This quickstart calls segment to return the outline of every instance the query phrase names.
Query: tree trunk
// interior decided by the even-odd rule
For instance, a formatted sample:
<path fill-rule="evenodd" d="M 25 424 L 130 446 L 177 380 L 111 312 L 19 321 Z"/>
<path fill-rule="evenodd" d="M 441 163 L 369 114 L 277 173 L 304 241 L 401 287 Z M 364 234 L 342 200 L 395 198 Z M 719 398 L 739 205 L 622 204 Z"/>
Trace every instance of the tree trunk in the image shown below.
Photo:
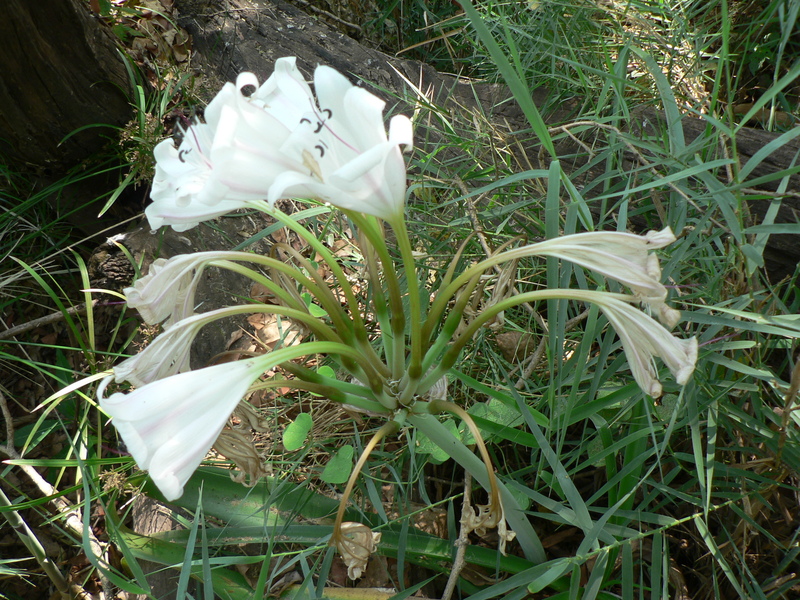
<path fill-rule="evenodd" d="M 72 167 L 99 150 L 109 132 L 107 125 L 120 126 L 131 118 L 132 111 L 126 95 L 130 83 L 124 63 L 111 35 L 90 11 L 87 3 L 80 0 L 7 0 L 3 5 L 3 15 L 0 19 L 0 149 L 0 155 L 12 163 L 34 165 L 55 170 Z M 62 142 L 65 137 L 82 127 L 90 127 Z"/>

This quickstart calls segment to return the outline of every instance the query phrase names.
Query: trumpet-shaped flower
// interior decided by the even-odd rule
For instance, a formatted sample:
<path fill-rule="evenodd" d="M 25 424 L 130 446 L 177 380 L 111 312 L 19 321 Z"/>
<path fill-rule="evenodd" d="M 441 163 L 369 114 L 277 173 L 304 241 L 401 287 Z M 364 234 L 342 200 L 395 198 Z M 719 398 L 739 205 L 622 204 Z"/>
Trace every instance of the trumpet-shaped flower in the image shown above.
<path fill-rule="evenodd" d="M 250 386 L 262 373 L 263 361 L 251 360 L 222 364 L 161 379 L 137 389 L 129 394 L 117 393 L 104 397 L 106 387 L 112 378 L 105 378 L 98 390 L 98 398 L 102 409 L 113 418 L 113 423 L 139 467 L 149 472 L 152 479 L 167 500 L 174 500 L 182 495 L 184 486 L 216 440 L 231 414 Z"/>
<path fill-rule="evenodd" d="M 167 224 L 180 231 L 232 210 L 289 197 L 314 197 L 339 207 L 391 219 L 402 213 L 406 186 L 405 165 L 399 146 L 411 147 L 413 141 L 411 123 L 407 117 L 397 116 L 392 119 L 387 138 L 382 115 L 384 102 L 365 90 L 354 86 L 343 76 L 329 67 L 321 66 L 314 71 L 318 103 L 296 66 L 294 58 L 282 58 L 276 61 L 274 74 L 260 86 L 253 73 L 240 73 L 236 83 L 227 83 L 205 110 L 206 123 L 192 125 L 185 131 L 178 149 L 168 140 L 158 145 L 155 152 L 157 167 L 152 193 L 153 203 L 145 210 L 152 228 Z"/>
<path fill-rule="evenodd" d="M 144 350 L 113 367 L 116 381 L 128 381 L 137 387 L 190 370 L 190 351 L 192 343 L 200 329 L 207 323 L 230 313 L 231 309 L 223 308 L 217 310 L 191 316 L 169 326 L 151 343 Z"/>
<path fill-rule="evenodd" d="M 221 124 L 194 124 L 184 131 L 183 139 L 177 149 L 171 139 L 162 141 L 155 147 L 156 171 L 151 190 L 152 203 L 144 210 L 151 228 L 156 229 L 164 225 L 171 225 L 175 231 L 187 231 L 202 222 L 226 214 L 240 208 L 262 204 L 266 194 L 263 189 L 246 189 L 236 180 L 226 176 L 224 171 L 215 167 L 215 162 L 220 163 L 222 137 L 217 138 L 217 133 L 229 131 L 233 126 L 231 117 Z"/>
<path fill-rule="evenodd" d="M 591 293 L 591 300 L 599 306 L 620 337 L 625 352 L 634 378 L 643 391 L 656 398 L 661 395 L 662 389 L 654 363 L 654 357 L 660 357 L 674 376 L 678 384 L 685 386 L 694 370 L 698 353 L 698 344 L 696 338 L 683 339 L 675 337 L 659 323 L 635 307 L 607 293 L 574 291 L 576 298 L 587 297 Z"/>
<path fill-rule="evenodd" d="M 676 240 L 672 230 L 668 227 L 660 231 L 652 231 L 643 236 L 619 232 L 593 232 L 570 235 L 556 238 L 532 245 L 536 249 L 536 253 L 561 258 L 599 272 L 628 286 L 637 298 L 651 307 L 662 322 L 670 328 L 675 326 L 680 317 L 680 312 L 665 305 L 667 291 L 660 281 L 661 271 L 657 256 L 648 251 L 669 245 Z"/>
<path fill-rule="evenodd" d="M 154 324 L 166 321 L 165 327 L 194 314 L 194 296 L 203 270 L 209 262 L 216 260 L 227 260 L 240 261 L 253 259 L 253 255 L 244 252 L 228 251 L 208 251 L 176 256 L 169 259 L 159 258 L 152 263 L 146 276 L 139 278 L 134 285 L 123 290 L 129 307 L 137 309 L 146 323 Z"/>
<path fill-rule="evenodd" d="M 137 309 L 145 322 L 151 325 L 162 322 L 169 318 L 167 325 L 193 314 L 194 296 L 202 269 L 210 259 L 205 252 L 178 256 L 168 260 L 161 257 L 152 263 L 146 276 L 139 278 L 134 285 L 123 290 L 129 307 Z"/>
<path fill-rule="evenodd" d="M 305 168 L 283 173 L 276 180 L 269 193 L 270 202 L 287 197 L 311 197 L 320 199 L 340 208 L 361 212 L 386 219 L 400 216 L 403 212 L 406 184 L 405 164 L 400 147 L 409 148 L 413 142 L 412 126 L 408 117 L 396 116 L 391 118 L 388 139 L 384 128 L 382 114 L 385 102 L 363 89 L 351 85 L 346 78 L 330 67 L 320 66 L 316 69 L 314 80 L 319 103 L 319 111 L 315 107 L 300 119 L 300 125 L 282 148 L 286 153 L 302 163 Z"/>

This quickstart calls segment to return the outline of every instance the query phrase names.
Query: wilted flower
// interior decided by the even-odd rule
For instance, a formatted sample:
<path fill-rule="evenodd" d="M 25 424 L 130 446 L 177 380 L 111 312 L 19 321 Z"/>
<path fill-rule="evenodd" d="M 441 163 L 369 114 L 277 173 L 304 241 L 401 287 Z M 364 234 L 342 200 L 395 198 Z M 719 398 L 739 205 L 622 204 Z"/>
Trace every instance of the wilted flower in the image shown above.
<path fill-rule="evenodd" d="M 502 554 L 505 555 L 506 544 L 514 539 L 516 535 L 514 531 L 509 531 L 506 524 L 504 509 L 499 496 L 492 503 L 487 505 L 477 505 L 475 513 L 471 510 L 465 511 L 462 517 L 462 525 L 466 533 L 474 531 L 480 536 L 484 537 L 487 533 L 487 529 L 492 529 L 496 528 L 499 540 L 499 548 Z"/>
<path fill-rule="evenodd" d="M 667 246 L 676 240 L 672 230 L 668 227 L 660 231 L 652 231 L 643 236 L 620 232 L 592 232 L 563 236 L 532 245 L 536 249 L 536 253 L 561 258 L 599 272 L 630 287 L 637 298 L 651 307 L 661 321 L 670 328 L 674 327 L 679 319 L 680 313 L 666 305 L 667 290 L 660 281 L 661 271 L 657 256 L 648 251 Z"/>
<path fill-rule="evenodd" d="M 250 386 L 262 373 L 264 361 L 250 360 L 218 365 L 157 380 L 128 394 L 116 393 L 108 397 L 103 396 L 111 377 L 105 378 L 98 390 L 98 397 L 101 407 L 112 419 L 127 448 L 140 468 L 148 470 L 152 479 L 167 500 L 174 500 L 182 495 L 184 485 L 203 459 L 219 435 L 229 417 Z"/>
<path fill-rule="evenodd" d="M 335 546 L 347 567 L 348 577 L 352 580 L 360 578 L 367 566 L 370 557 L 376 550 L 382 534 L 374 532 L 367 526 L 356 522 L 343 522 L 339 529 L 334 531 L 331 544 Z"/>
<path fill-rule="evenodd" d="M 194 296 L 202 271 L 211 261 L 220 260 L 247 261 L 254 257 L 246 252 L 227 251 L 208 251 L 175 256 L 169 259 L 159 258 L 152 263 L 146 276 L 139 278 L 134 285 L 123 290 L 129 307 L 137 309 L 146 323 L 151 324 L 161 323 L 167 319 L 166 326 L 194 314 Z"/>
<path fill-rule="evenodd" d="M 265 465 L 264 461 L 259 455 L 250 436 L 234 428 L 224 428 L 213 444 L 214 450 L 234 463 L 239 470 L 237 474 L 233 470 L 229 472 L 232 481 L 239 483 L 248 487 L 253 487 L 261 478 L 271 475 L 271 468 Z M 241 402 L 233 413 L 236 414 L 243 405 Z"/>
<path fill-rule="evenodd" d="M 336 206 L 385 218 L 395 217 L 402 213 L 406 185 L 405 166 L 399 146 L 411 147 L 412 141 L 412 124 L 406 116 L 392 117 L 388 139 L 383 121 L 384 102 L 364 89 L 353 86 L 345 77 L 329 67 L 319 66 L 314 73 L 318 103 L 296 66 L 294 57 L 277 59 L 274 74 L 259 87 L 257 78 L 251 73 L 240 73 L 235 84 L 227 83 L 205 110 L 206 123 L 192 125 L 185 131 L 178 149 L 167 139 L 155 149 L 157 167 L 152 193 L 153 203 L 145 210 L 152 228 L 167 224 L 181 232 L 201 222 L 236 209 L 289 197 L 313 197 Z M 257 89 L 247 96 L 249 88 Z"/>

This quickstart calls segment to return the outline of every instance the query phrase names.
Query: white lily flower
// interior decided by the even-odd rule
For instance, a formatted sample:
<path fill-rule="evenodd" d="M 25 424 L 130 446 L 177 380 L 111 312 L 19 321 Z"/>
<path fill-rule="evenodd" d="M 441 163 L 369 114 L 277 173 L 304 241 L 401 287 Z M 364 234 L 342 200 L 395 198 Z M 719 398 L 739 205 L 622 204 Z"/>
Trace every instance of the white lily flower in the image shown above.
<path fill-rule="evenodd" d="M 257 206 L 266 198 L 272 203 L 281 198 L 314 197 L 337 206 L 389 219 L 402 213 L 407 175 L 399 146 L 411 147 L 413 141 L 411 123 L 407 117 L 397 116 L 392 119 L 388 138 L 383 123 L 384 102 L 365 90 L 352 86 L 345 77 L 329 67 L 319 66 L 314 74 L 319 105 L 295 64 L 295 57 L 277 59 L 273 74 L 259 88 L 257 78 L 251 73 L 240 73 L 236 83 L 227 83 L 205 110 L 206 123 L 193 125 L 187 129 L 178 149 L 168 139 L 155 148 L 157 167 L 151 195 L 154 202 L 145 210 L 152 228 L 170 224 L 178 231 L 186 230 L 203 221 L 239 208 Z M 248 96 L 245 91 L 256 86 L 256 91 Z"/>
<path fill-rule="evenodd" d="M 146 323 L 153 324 L 165 322 L 165 327 L 190 316 L 194 315 L 194 299 L 197 286 L 204 268 L 211 262 L 216 260 L 249 261 L 255 257 L 251 253 L 236 251 L 207 251 L 175 256 L 169 259 L 158 258 L 152 263 L 146 276 L 139 278 L 133 285 L 123 290 L 129 307 L 137 309 Z"/>
<path fill-rule="evenodd" d="M 128 394 L 116 393 L 106 398 L 103 394 L 112 377 L 105 378 L 98 390 L 98 398 L 102 409 L 112 417 L 112 421 L 138 466 L 149 472 L 152 479 L 167 500 L 174 500 L 181 496 L 185 484 L 204 458 L 249 387 L 263 372 L 263 361 L 250 360 L 218 365 L 157 380 Z"/>
<path fill-rule="evenodd" d="M 672 230 L 668 227 L 660 231 L 652 231 L 643 236 L 619 232 L 590 232 L 564 236 L 529 246 L 538 254 L 552 256 L 567 260 L 596 271 L 629 287 L 637 298 L 651 307 L 661 322 L 671 328 L 676 325 L 680 317 L 680 312 L 669 307 L 665 303 L 668 291 L 660 281 L 661 271 L 657 256 L 648 251 L 669 245 L 676 240 Z"/>
<path fill-rule="evenodd" d="M 215 259 L 212 252 L 181 255 L 168 259 L 158 258 L 151 265 L 146 276 L 139 278 L 132 287 L 128 287 L 123 290 L 129 307 L 137 309 L 145 322 L 151 325 L 162 322 L 169 318 L 166 326 L 193 314 L 195 292 L 203 269 L 209 261 Z"/>
<path fill-rule="evenodd" d="M 413 143 L 412 125 L 407 117 L 399 115 L 391 118 L 388 139 L 384 128 L 382 115 L 385 103 L 374 95 L 353 85 L 337 71 L 325 66 L 318 66 L 313 76 L 320 109 L 315 106 L 300 119 L 300 126 L 282 148 L 286 153 L 302 163 L 306 168 L 282 173 L 270 189 L 269 202 L 288 197 L 314 197 L 340 208 L 352 210 L 387 219 L 399 216 L 403 212 L 406 184 L 406 172 L 401 147 L 410 148 Z"/>
<path fill-rule="evenodd" d="M 635 307 L 607 293 L 574 291 L 574 298 L 585 299 L 598 305 L 616 331 L 620 338 L 634 378 L 640 387 L 653 398 L 657 398 L 661 395 L 662 389 L 654 363 L 655 356 L 661 358 L 674 376 L 678 384 L 686 385 L 694 370 L 698 353 L 698 343 L 696 338 L 682 339 L 674 336 L 659 323 Z"/>
<path fill-rule="evenodd" d="M 235 115 L 226 110 L 229 117 L 223 124 L 195 124 L 186 129 L 180 146 L 176 148 L 171 138 L 163 141 L 155 147 L 156 171 L 151 190 L 152 203 L 146 207 L 145 212 L 151 228 L 156 229 L 164 225 L 171 225 L 175 231 L 185 231 L 204 221 L 226 214 L 240 208 L 259 205 L 266 195 L 266 187 L 256 190 L 242 187 L 235 179 L 223 177 L 224 173 L 213 163 L 219 162 L 220 144 L 216 137 L 218 132 L 225 133 L 234 127 Z"/>
<path fill-rule="evenodd" d="M 231 312 L 229 308 L 222 308 L 182 319 L 166 328 L 144 350 L 114 366 L 114 375 L 117 382 L 128 381 L 137 387 L 190 370 L 190 354 L 191 346 L 200 329 L 206 324 Z"/>

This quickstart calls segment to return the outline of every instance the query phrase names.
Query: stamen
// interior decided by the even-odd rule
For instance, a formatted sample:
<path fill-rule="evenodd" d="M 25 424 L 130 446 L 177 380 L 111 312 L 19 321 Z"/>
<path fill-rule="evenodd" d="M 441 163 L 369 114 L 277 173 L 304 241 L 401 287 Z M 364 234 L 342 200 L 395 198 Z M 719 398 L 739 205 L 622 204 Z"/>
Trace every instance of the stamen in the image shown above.
<path fill-rule="evenodd" d="M 321 170 L 319 164 L 316 160 L 311 154 L 308 150 L 303 149 L 302 151 L 303 165 L 307 167 L 311 172 L 312 175 L 316 177 L 319 181 L 324 182 Z"/>

